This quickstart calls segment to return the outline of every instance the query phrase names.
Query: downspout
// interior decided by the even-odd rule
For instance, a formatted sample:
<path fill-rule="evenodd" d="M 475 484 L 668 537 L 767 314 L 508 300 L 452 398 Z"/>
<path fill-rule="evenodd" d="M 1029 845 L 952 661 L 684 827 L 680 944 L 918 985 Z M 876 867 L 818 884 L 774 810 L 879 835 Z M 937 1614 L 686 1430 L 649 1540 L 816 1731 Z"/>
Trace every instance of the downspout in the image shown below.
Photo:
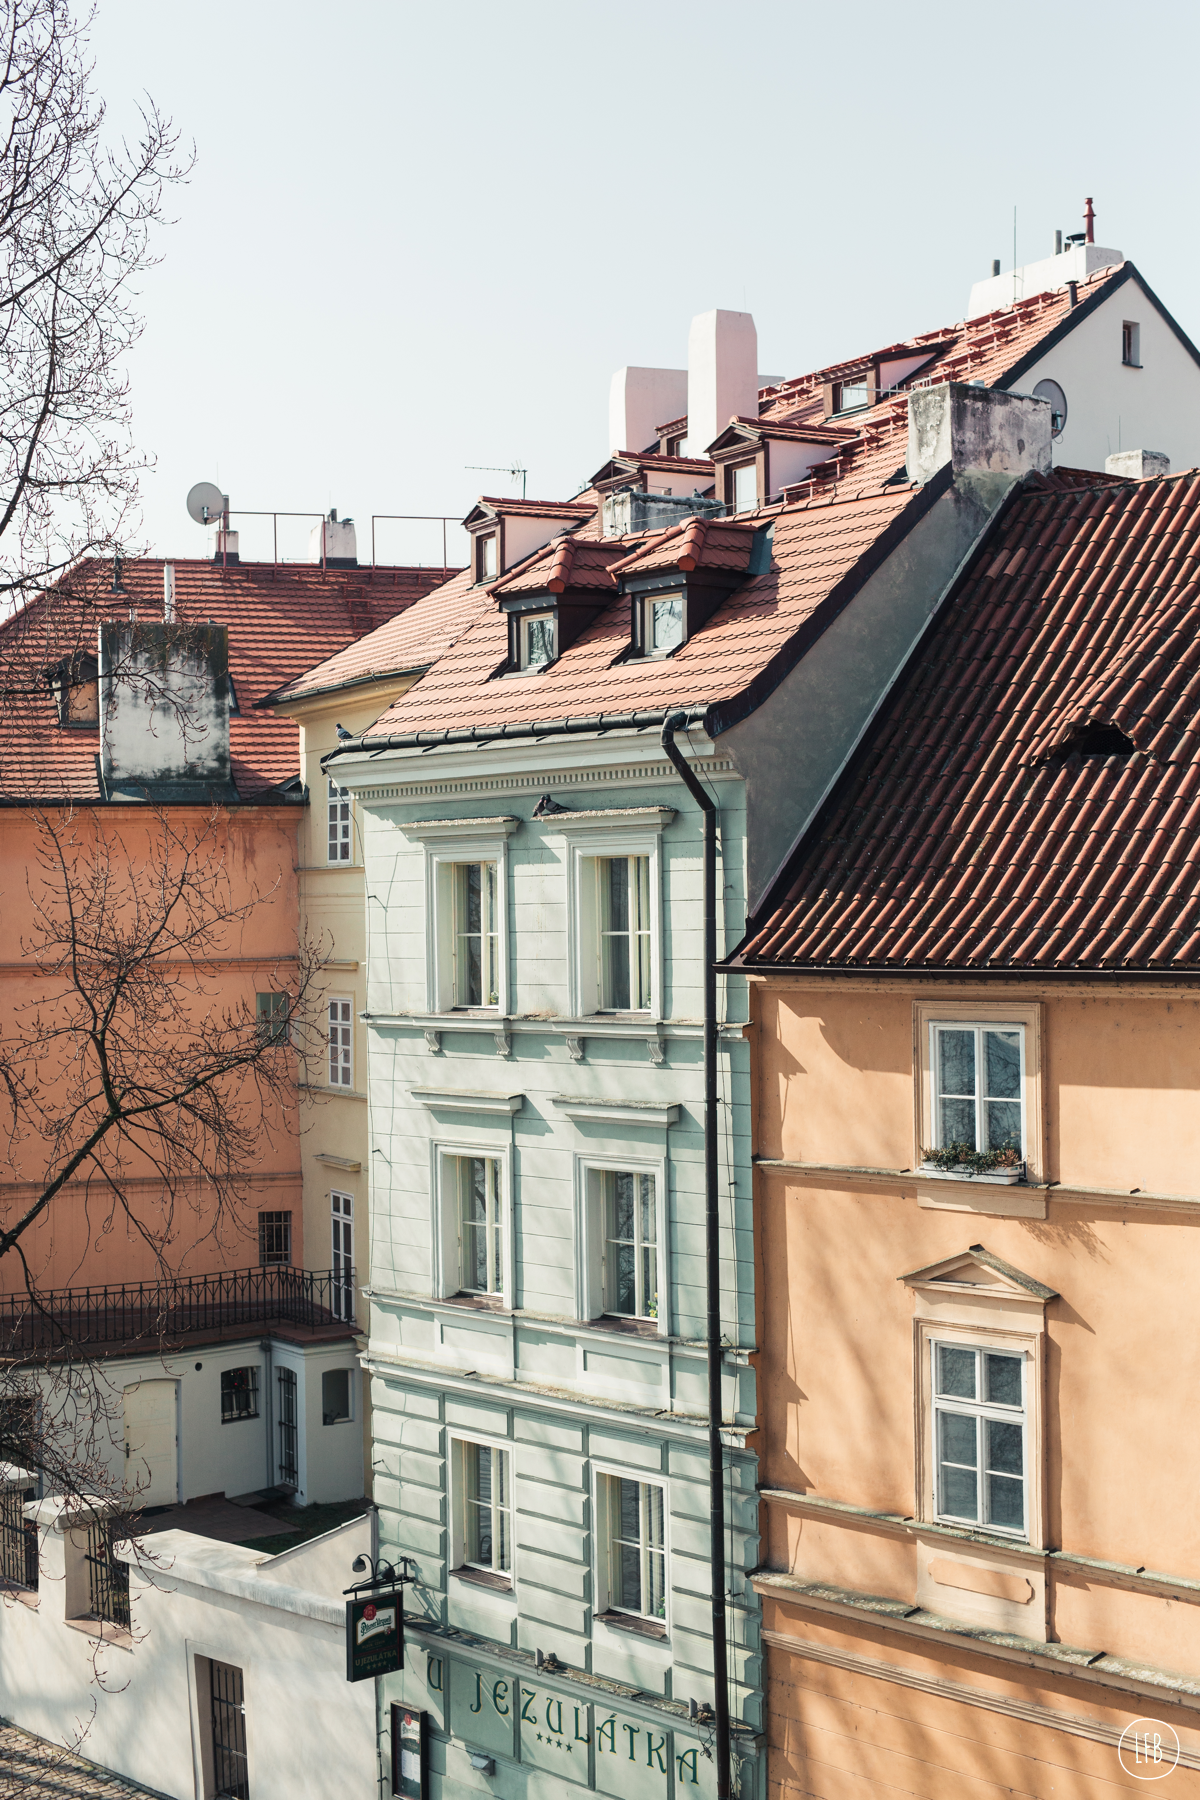
<path fill-rule="evenodd" d="M 702 812 L 704 835 L 703 874 L 704 923 L 705 1217 L 709 1439 L 711 1608 L 714 1669 L 716 1792 L 718 1800 L 728 1800 L 730 1793 L 730 1729 L 728 1695 L 724 1480 L 724 1453 L 722 1439 L 722 1350 L 720 1316 L 720 1259 L 717 1162 L 716 870 L 717 803 L 709 796 L 675 744 L 674 733 L 688 724 L 690 715 L 681 710 L 669 714 L 662 724 L 662 748 Z"/>

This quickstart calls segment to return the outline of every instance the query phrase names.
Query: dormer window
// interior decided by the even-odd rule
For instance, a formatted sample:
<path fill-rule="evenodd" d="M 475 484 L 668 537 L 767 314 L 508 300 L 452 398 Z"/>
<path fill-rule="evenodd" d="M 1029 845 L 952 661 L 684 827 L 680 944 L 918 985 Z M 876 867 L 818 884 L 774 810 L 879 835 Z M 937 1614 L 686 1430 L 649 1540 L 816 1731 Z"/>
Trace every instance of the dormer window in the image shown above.
<path fill-rule="evenodd" d="M 867 371 L 834 384 L 834 412 L 841 413 L 861 409 L 870 405 L 870 395 Z"/>
<path fill-rule="evenodd" d="M 683 455 L 683 446 L 685 439 L 682 435 L 667 438 L 665 454 L 671 457 L 678 457 Z"/>
<path fill-rule="evenodd" d="M 521 616 L 518 622 L 519 652 L 519 666 L 522 670 L 543 668 L 555 660 L 555 630 L 556 622 L 554 612 Z"/>
<path fill-rule="evenodd" d="M 497 542 L 497 533 L 493 531 L 476 538 L 476 580 L 480 582 L 492 580 L 496 578 L 498 561 Z"/>
<path fill-rule="evenodd" d="M 684 640 L 684 600 L 680 594 L 666 598 L 648 599 L 643 602 L 645 613 L 644 641 L 646 655 L 664 654 L 680 646 Z"/>
<path fill-rule="evenodd" d="M 82 657 L 64 662 L 51 672 L 47 679 L 54 697 L 59 725 L 88 729 L 95 728 L 99 721 L 98 665 L 95 657 Z"/>
<path fill-rule="evenodd" d="M 733 510 L 737 513 L 754 510 L 759 506 L 757 461 L 734 467 L 731 473 Z"/>

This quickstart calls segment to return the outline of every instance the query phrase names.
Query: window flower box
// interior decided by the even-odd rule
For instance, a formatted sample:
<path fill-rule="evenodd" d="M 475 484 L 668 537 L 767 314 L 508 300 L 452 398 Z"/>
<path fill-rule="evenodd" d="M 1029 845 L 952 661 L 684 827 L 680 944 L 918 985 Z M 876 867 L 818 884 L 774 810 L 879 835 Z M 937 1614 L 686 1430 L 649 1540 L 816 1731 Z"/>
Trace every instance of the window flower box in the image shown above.
<path fill-rule="evenodd" d="M 956 1181 L 967 1180 L 996 1185 L 1012 1185 L 1026 1180 L 1026 1166 L 1024 1162 L 1010 1166 L 998 1167 L 982 1171 L 963 1164 L 941 1167 L 929 1161 L 922 1161 L 917 1172 L 923 1177 Z"/>

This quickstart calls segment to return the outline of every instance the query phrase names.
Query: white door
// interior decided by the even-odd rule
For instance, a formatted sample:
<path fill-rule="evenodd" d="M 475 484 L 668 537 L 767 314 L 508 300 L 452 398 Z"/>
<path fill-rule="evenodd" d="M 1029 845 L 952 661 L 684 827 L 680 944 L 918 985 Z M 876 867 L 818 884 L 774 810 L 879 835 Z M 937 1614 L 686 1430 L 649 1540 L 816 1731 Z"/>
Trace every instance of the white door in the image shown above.
<path fill-rule="evenodd" d="M 142 1507 L 170 1505 L 178 1502 L 177 1445 L 177 1384 L 172 1380 L 155 1379 L 124 1388 L 125 1486 Z"/>

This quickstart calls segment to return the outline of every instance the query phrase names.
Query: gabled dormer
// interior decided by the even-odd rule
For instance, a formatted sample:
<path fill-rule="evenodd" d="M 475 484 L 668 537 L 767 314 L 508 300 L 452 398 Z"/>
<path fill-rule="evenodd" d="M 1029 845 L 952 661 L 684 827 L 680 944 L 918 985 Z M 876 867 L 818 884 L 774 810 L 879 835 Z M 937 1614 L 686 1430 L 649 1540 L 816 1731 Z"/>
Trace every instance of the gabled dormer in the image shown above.
<path fill-rule="evenodd" d="M 566 651 L 619 591 L 611 569 L 627 553 L 627 546 L 611 541 L 581 540 L 571 535 L 554 539 L 541 554 L 495 584 L 492 594 L 508 621 L 508 656 L 503 674 L 532 673 L 549 666 Z"/>
<path fill-rule="evenodd" d="M 813 467 L 828 460 L 841 447 L 859 436 L 857 428 L 835 427 L 817 423 L 791 424 L 735 418 L 708 448 L 715 470 L 715 494 L 733 514 L 748 513 L 780 497 L 785 486 L 803 481 Z"/>
<path fill-rule="evenodd" d="M 651 451 L 641 452 L 623 451 L 614 453 L 591 479 L 590 486 L 606 496 L 620 489 L 632 489 L 662 496 L 679 497 L 706 496 L 711 493 L 714 476 L 714 465 L 708 458 L 697 458 Z"/>
<path fill-rule="evenodd" d="M 481 496 L 463 521 L 463 527 L 471 537 L 471 570 L 475 584 L 491 582 L 519 564 L 559 534 L 586 521 L 596 511 L 594 502 L 557 502 L 520 500 Z"/>
<path fill-rule="evenodd" d="M 910 382 L 947 347 L 951 340 L 947 339 L 915 346 L 899 345 L 877 353 L 870 359 L 858 365 L 844 365 L 828 372 L 822 384 L 823 410 L 826 419 L 836 419 L 869 409 Z"/>
<path fill-rule="evenodd" d="M 630 657 L 665 657 L 673 654 L 698 633 L 725 597 L 770 564 L 770 527 L 759 528 L 706 517 L 696 517 L 638 548 L 611 568 L 630 600 Z"/>

